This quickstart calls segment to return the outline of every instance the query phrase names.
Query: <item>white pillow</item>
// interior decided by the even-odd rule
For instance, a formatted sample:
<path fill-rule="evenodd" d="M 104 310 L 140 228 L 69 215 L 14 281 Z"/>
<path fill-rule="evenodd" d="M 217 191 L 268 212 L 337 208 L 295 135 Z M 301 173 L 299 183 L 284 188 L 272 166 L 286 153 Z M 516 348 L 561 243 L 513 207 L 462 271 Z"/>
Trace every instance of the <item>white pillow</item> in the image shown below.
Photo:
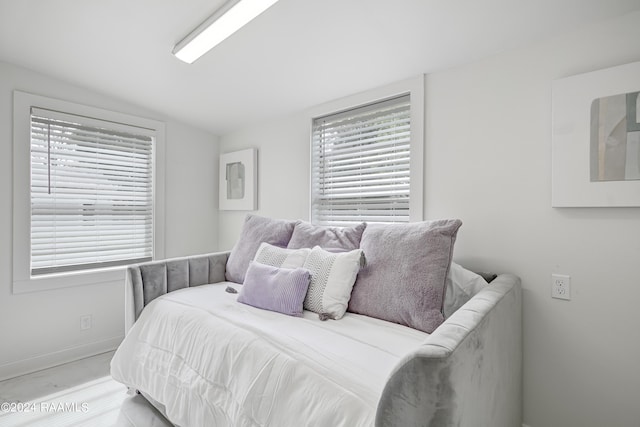
<path fill-rule="evenodd" d="M 468 270 L 452 261 L 446 281 L 446 287 L 443 310 L 443 314 L 445 319 L 450 316 L 482 289 L 488 285 L 485 279 L 473 272 Z"/>
<path fill-rule="evenodd" d="M 302 267 L 311 251 L 309 248 L 295 249 L 290 249 L 278 247 L 265 242 L 263 242 L 259 247 L 254 258 L 254 261 L 263 264 L 275 267 L 293 269 Z"/>
<path fill-rule="evenodd" d="M 346 311 L 356 277 L 360 268 L 363 251 L 359 249 L 341 253 L 332 253 L 315 246 L 309 254 L 303 267 L 311 272 L 311 280 L 304 303 L 304 309 L 318 313 L 323 317 L 329 317 L 335 319 L 340 319 Z"/>

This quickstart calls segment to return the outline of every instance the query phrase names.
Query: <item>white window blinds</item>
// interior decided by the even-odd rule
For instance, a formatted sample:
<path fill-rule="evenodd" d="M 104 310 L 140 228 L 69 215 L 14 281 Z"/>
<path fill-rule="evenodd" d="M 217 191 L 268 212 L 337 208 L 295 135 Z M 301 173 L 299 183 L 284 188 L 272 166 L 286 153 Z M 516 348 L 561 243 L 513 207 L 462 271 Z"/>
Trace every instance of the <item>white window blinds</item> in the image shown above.
<path fill-rule="evenodd" d="M 313 120 L 312 143 L 312 221 L 317 224 L 342 226 L 364 221 L 389 223 L 409 221 L 410 177 L 410 99 L 408 94 L 399 97 Z"/>
<path fill-rule="evenodd" d="M 152 130 L 33 107 L 31 113 L 31 273 L 35 275 L 119 265 L 153 259 L 153 157 L 154 135 Z"/>

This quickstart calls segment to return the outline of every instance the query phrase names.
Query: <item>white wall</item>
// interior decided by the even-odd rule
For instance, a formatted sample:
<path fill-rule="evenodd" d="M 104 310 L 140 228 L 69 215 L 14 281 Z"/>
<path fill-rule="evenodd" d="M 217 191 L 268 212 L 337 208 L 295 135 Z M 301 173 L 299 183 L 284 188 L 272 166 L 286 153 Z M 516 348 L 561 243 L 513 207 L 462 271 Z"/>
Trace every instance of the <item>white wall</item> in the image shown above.
<path fill-rule="evenodd" d="M 253 213 L 280 218 L 296 219 L 309 217 L 309 195 L 310 177 L 309 173 L 310 153 L 310 123 L 306 114 L 302 113 L 282 120 L 221 137 L 220 153 L 226 153 L 246 148 L 258 147 L 258 210 Z M 229 250 L 236 241 L 246 213 L 237 211 L 219 211 L 219 250 Z"/>
<path fill-rule="evenodd" d="M 640 208 L 595 208 L 551 209 L 551 81 L 558 78 L 640 60 L 640 50 L 635 42 L 640 39 L 640 13 L 636 12 L 562 37 L 476 63 L 429 75 L 426 88 L 425 218 L 460 217 L 464 222 L 456 246 L 455 259 L 472 268 L 519 274 L 524 282 L 524 422 L 532 427 L 568 427 L 637 426 L 640 419 L 640 370 L 637 365 L 640 358 L 640 312 L 637 308 L 640 297 Z M 290 218 L 308 218 L 309 194 L 309 141 L 307 115 L 301 113 L 270 124 L 256 126 L 221 137 L 221 153 L 254 146 L 259 148 L 259 214 Z M 237 237 L 245 212 L 220 212 L 220 249 L 230 248 Z M 550 275 L 554 272 L 572 275 L 573 297 L 571 302 L 550 299 Z"/>
<path fill-rule="evenodd" d="M 124 290 L 122 282 L 68 288 L 16 295 L 12 294 L 12 145 L 13 89 L 101 108 L 160 120 L 166 122 L 166 185 L 165 196 L 166 212 L 165 253 L 168 257 L 213 251 L 217 250 L 217 184 L 218 154 L 217 137 L 150 112 L 19 67 L 0 62 L 0 146 L 3 153 L 0 157 L 0 229 L 0 350 L 0 378 L 13 376 L 31 370 L 114 348 L 122 338 L 124 331 Z M 80 315 L 93 315 L 93 328 L 80 331 Z"/>

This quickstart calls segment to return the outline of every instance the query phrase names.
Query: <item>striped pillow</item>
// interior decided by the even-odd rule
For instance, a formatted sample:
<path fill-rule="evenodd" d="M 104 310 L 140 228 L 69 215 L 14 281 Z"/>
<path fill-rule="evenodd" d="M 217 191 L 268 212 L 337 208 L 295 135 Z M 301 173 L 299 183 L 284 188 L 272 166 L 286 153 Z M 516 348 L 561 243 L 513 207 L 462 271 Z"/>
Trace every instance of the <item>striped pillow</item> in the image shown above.
<path fill-rule="evenodd" d="M 304 264 L 308 255 L 312 250 L 308 248 L 296 249 L 290 249 L 278 247 L 265 242 L 263 242 L 259 247 L 253 260 L 262 264 L 278 267 L 289 268 L 293 268 L 302 267 Z"/>
<path fill-rule="evenodd" d="M 330 318 L 339 319 L 343 316 L 347 308 L 353 286 L 360 268 L 363 251 L 358 249 L 342 253 L 333 253 L 316 246 L 311 251 L 307 257 L 303 267 L 311 272 L 311 282 L 304 303 L 304 309 L 320 314 L 322 319 Z"/>
<path fill-rule="evenodd" d="M 251 261 L 245 276 L 244 282 L 238 296 L 238 302 L 259 308 L 299 317 L 303 315 L 303 304 L 310 281 L 310 272 L 302 268 L 291 269 L 275 267 Z"/>

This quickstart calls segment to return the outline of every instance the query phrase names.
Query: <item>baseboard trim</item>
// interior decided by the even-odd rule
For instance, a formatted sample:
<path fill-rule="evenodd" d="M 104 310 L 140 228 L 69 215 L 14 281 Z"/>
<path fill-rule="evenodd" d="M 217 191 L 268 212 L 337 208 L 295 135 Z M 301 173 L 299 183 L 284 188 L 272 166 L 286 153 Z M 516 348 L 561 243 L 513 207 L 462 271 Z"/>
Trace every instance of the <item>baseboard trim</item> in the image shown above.
<path fill-rule="evenodd" d="M 59 365 L 67 363 L 113 350 L 117 348 L 125 336 L 118 336 L 57 351 L 29 358 L 0 365 L 0 381 L 31 373 Z"/>

